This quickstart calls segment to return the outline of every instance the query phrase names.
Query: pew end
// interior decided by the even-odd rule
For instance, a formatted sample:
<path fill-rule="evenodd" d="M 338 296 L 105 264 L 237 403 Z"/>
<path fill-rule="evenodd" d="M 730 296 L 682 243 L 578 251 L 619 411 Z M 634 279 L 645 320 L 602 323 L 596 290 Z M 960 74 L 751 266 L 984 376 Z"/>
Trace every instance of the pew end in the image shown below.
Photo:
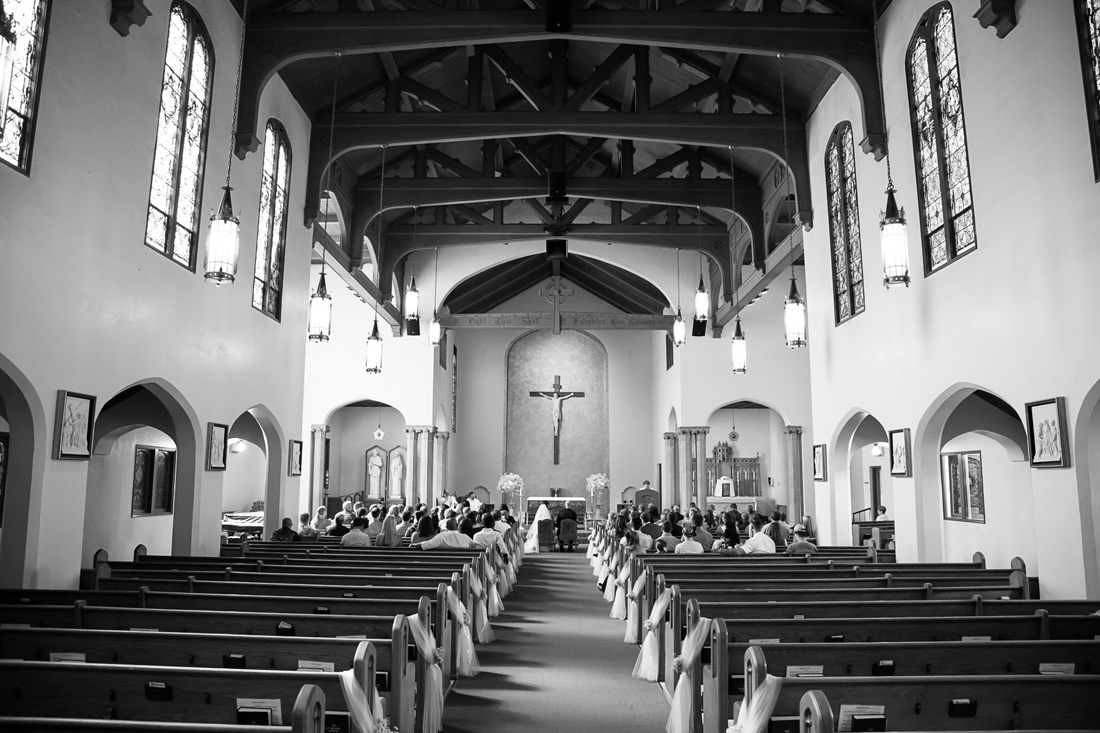
<path fill-rule="evenodd" d="M 143 544 L 138 543 L 135 548 L 133 552 L 133 561 L 138 562 L 148 555 L 148 548 Z"/>
<path fill-rule="evenodd" d="M 704 713 L 703 728 L 704 733 L 725 733 L 727 722 L 731 716 L 733 696 L 730 690 L 731 680 L 729 672 L 729 656 L 725 653 L 728 637 L 725 619 L 717 618 L 712 621 L 709 645 L 709 664 L 704 664 L 702 672 L 703 694 L 703 709 Z"/>
<path fill-rule="evenodd" d="M 800 733 L 833 733 L 836 729 L 832 710 L 823 692 L 814 689 L 804 694 L 800 703 Z"/>
<path fill-rule="evenodd" d="M 325 729 L 325 706 L 326 702 L 324 693 L 317 685 L 308 684 L 303 686 L 294 704 L 291 717 L 291 730 L 295 733 L 322 733 Z"/>

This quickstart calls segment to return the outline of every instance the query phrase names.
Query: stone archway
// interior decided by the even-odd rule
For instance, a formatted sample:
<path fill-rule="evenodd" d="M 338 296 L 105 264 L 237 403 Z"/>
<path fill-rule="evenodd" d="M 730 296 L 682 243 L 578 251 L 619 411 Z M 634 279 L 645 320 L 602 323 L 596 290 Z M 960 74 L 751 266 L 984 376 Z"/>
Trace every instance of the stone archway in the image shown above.
<path fill-rule="evenodd" d="M 851 543 L 850 529 L 854 510 L 862 507 L 854 507 L 853 502 L 857 482 L 862 484 L 862 451 L 873 443 L 887 441 L 886 430 L 878 420 L 866 410 L 855 408 L 845 416 L 826 449 L 828 457 L 828 482 L 814 484 L 821 486 L 828 498 L 821 497 L 819 507 L 829 506 L 830 512 L 819 512 L 818 534 L 825 538 L 823 542 L 846 545 Z M 853 462 L 855 462 L 858 473 L 853 473 Z M 828 527 L 820 520 L 828 520 Z"/>
<path fill-rule="evenodd" d="M 1077 479 L 1078 513 L 1081 528 L 1086 596 L 1091 599 L 1100 599 L 1100 382 L 1097 382 L 1087 393 L 1082 403 L 1075 428 L 1073 449 Z"/>

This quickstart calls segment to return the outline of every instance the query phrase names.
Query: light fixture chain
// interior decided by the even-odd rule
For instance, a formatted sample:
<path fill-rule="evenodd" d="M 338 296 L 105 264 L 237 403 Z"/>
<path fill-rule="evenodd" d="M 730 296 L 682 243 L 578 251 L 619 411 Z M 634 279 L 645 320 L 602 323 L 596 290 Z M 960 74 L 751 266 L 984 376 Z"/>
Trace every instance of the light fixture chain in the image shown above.
<path fill-rule="evenodd" d="M 379 258 L 382 254 L 383 220 L 384 208 L 384 186 L 386 154 L 386 146 L 384 143 L 381 147 L 380 184 L 379 206 L 378 219 L 378 246 Z"/>
<path fill-rule="evenodd" d="M 779 71 L 781 99 L 782 125 L 783 129 L 784 165 L 786 168 L 786 174 L 787 202 L 791 197 L 791 185 L 792 169 L 789 163 L 787 112 L 785 97 L 785 84 L 783 68 L 783 53 L 777 54 Z M 794 254 L 792 245 L 790 262 L 792 280 L 794 277 Z"/>
<path fill-rule="evenodd" d="M 677 309 L 679 313 L 681 307 L 680 290 L 680 265 L 679 254 L 680 248 L 676 248 L 677 279 Z"/>
<path fill-rule="evenodd" d="M 434 249 L 434 274 L 433 297 L 433 316 L 437 313 L 438 309 L 438 245 Z"/>
<path fill-rule="evenodd" d="M 891 164 L 889 148 L 888 134 L 886 128 L 886 109 L 884 92 L 883 73 L 884 69 L 881 51 L 881 45 L 878 30 L 878 5 L 877 0 L 872 0 L 873 26 L 873 32 L 875 44 L 876 64 L 876 72 L 880 97 L 880 108 L 882 117 L 885 153 L 888 178 L 888 189 L 893 189 Z"/>
<path fill-rule="evenodd" d="M 225 187 L 229 188 L 230 184 L 232 161 L 235 150 L 235 142 L 236 128 L 238 119 L 239 99 L 243 66 L 244 47 L 247 21 L 248 0 L 244 0 L 241 13 L 242 23 L 240 37 L 240 45 L 236 81 L 236 90 L 233 98 L 234 104 L 230 136 L 229 152 Z"/>

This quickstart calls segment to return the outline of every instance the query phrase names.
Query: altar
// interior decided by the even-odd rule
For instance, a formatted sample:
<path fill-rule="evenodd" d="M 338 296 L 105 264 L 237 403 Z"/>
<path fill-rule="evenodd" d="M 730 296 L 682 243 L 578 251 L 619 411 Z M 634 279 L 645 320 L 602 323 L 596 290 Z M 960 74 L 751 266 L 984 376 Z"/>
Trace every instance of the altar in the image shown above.
<path fill-rule="evenodd" d="M 552 517 L 556 520 L 558 511 L 567 506 L 575 511 L 578 517 L 578 525 L 583 526 L 587 510 L 587 498 L 582 496 L 561 496 L 555 497 L 546 496 L 542 497 L 526 497 L 526 509 L 525 524 L 530 524 L 539 505 L 544 501 L 548 503 Z"/>

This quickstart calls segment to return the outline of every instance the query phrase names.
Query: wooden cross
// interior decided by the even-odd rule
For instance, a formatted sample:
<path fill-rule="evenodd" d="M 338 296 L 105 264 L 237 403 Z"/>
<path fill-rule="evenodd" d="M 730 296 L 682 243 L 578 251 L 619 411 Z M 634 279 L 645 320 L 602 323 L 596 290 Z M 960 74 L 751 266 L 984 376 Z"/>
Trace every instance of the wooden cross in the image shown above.
<path fill-rule="evenodd" d="M 551 400 L 552 406 L 553 433 L 554 437 L 553 452 L 553 465 L 559 465 L 560 443 L 560 431 L 562 419 L 562 402 L 573 397 L 583 398 L 586 393 L 577 391 L 567 392 L 561 392 L 560 375 L 554 375 L 554 391 L 530 391 L 530 397 L 541 397 Z"/>

